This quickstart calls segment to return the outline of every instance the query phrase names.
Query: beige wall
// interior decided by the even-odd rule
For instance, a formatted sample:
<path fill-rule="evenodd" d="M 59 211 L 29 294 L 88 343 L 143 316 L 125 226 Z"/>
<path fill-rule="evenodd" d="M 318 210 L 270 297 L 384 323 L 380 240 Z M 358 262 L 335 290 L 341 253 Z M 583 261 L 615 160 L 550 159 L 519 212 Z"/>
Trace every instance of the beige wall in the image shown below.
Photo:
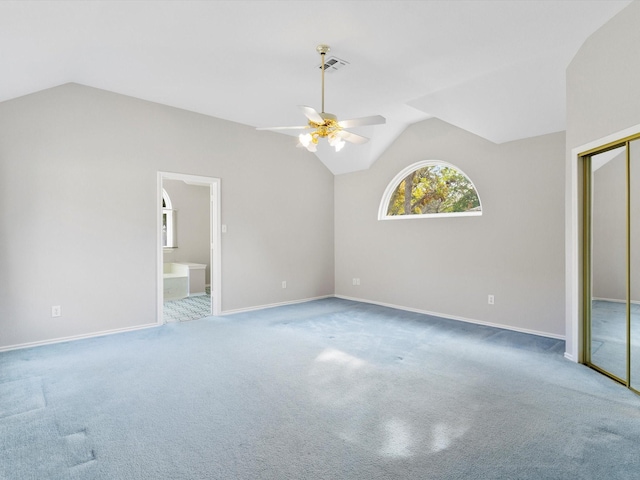
<path fill-rule="evenodd" d="M 567 68 L 566 193 L 565 201 L 566 217 L 566 303 L 568 308 L 566 314 L 567 352 L 575 361 L 580 359 L 582 287 L 581 255 L 580 240 L 582 236 L 581 213 L 581 170 L 572 154 L 572 150 L 585 146 L 596 147 L 600 140 L 612 140 L 621 132 L 640 132 L 640 64 L 637 60 L 640 56 L 640 2 L 636 0 L 588 38 Z"/>
<path fill-rule="evenodd" d="M 333 209 L 333 176 L 311 153 L 291 147 L 292 138 L 269 132 L 257 132 L 250 127 L 75 84 L 68 84 L 0 104 L 0 265 L 0 348 L 139 326 L 156 323 L 157 287 L 157 171 L 163 171 L 221 178 L 222 221 L 229 229 L 222 237 L 222 309 L 226 311 L 333 294 L 334 290 Z M 52 305 L 62 306 L 62 318 L 50 318 Z M 287 290 L 280 288 L 283 280 L 288 282 Z"/>
<path fill-rule="evenodd" d="M 335 177 L 336 206 L 336 291 L 338 295 L 389 304 L 554 336 L 564 336 L 564 260 L 563 163 L 565 144 L 564 132 L 497 145 L 437 119 L 431 119 L 410 126 L 369 170 Z M 386 186 L 399 171 L 415 162 L 432 159 L 453 163 L 468 175 L 478 190 L 483 208 L 483 216 L 472 217 L 377 221 L 377 209 Z M 495 295 L 495 305 L 487 305 L 488 294 Z M 360 286 L 353 286 L 353 277 L 360 278 Z"/>

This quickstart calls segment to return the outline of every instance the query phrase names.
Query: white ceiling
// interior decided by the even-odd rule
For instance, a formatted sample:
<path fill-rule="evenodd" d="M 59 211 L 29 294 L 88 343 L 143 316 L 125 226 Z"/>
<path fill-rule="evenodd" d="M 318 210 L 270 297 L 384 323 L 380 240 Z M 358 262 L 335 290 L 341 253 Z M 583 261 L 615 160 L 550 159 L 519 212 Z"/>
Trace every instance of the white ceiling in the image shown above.
<path fill-rule="evenodd" d="M 326 109 L 342 119 L 379 114 L 387 117 L 387 124 L 351 130 L 371 138 L 371 142 L 360 146 L 348 144 L 339 154 L 319 147 L 317 156 L 336 174 L 368 168 L 407 126 L 432 115 L 497 143 L 563 130 L 565 126 L 565 69 L 586 38 L 632 0 L 362 1 L 33 1 L 5 1 L 0 2 L 0 102 L 71 81 L 254 126 L 305 125 L 305 120 L 296 105 L 308 105 L 321 110 L 319 57 L 314 48 L 322 42 L 331 45 L 331 54 L 349 62 L 349 66 L 326 76 Z"/>

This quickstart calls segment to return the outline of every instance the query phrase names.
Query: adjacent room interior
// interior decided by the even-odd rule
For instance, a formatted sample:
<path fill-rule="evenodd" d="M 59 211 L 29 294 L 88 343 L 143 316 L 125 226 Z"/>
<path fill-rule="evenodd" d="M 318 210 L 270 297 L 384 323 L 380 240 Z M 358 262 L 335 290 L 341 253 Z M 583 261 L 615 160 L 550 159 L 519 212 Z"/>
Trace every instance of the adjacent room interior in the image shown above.
<path fill-rule="evenodd" d="M 305 2 L 2 2 L 0 14 L 7 79 L 0 87 L 0 242 L 0 478 L 172 478 L 634 478 L 638 469 L 640 366 L 640 312 L 636 290 L 636 175 L 640 137 L 640 47 L 640 0 L 587 2 L 323 2 L 321 10 L 335 15 L 330 22 L 314 17 L 318 5 Z"/>

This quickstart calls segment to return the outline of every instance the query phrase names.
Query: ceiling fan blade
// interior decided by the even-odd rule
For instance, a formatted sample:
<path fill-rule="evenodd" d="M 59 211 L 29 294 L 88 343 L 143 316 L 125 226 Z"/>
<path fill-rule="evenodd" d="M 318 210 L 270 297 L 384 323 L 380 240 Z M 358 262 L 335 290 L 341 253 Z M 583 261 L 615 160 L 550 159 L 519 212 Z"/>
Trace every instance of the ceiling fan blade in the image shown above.
<path fill-rule="evenodd" d="M 299 107 L 303 112 L 306 117 L 311 121 L 317 124 L 324 124 L 325 120 L 324 119 L 316 110 L 311 107 L 301 105 Z"/>
<path fill-rule="evenodd" d="M 356 144 L 361 144 L 366 143 L 369 139 L 365 137 L 343 130 L 339 131 L 336 135 L 347 141 Z"/>
<path fill-rule="evenodd" d="M 382 124 L 386 123 L 386 120 L 383 116 L 377 115 L 373 116 L 363 117 L 352 119 L 339 121 L 338 123 L 341 127 L 346 128 L 369 125 L 373 125 Z"/>
<path fill-rule="evenodd" d="M 307 125 L 305 126 L 298 126 L 278 127 L 257 127 L 256 130 L 269 130 L 273 131 L 278 130 L 297 130 L 310 129 L 311 127 Z"/>

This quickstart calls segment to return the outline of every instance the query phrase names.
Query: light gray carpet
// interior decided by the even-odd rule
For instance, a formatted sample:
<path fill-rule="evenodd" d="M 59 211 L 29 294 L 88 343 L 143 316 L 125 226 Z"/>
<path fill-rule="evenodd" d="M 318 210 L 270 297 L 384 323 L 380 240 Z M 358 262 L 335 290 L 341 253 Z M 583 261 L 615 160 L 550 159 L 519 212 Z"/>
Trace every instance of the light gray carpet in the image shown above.
<path fill-rule="evenodd" d="M 0 479 L 47 479 L 463 479 L 637 479 L 640 471 L 640 397 L 598 373 L 563 359 L 563 342 L 337 299 L 329 299 L 225 317 L 170 324 L 153 329 L 0 354 Z"/>
<path fill-rule="evenodd" d="M 627 308 L 626 303 L 598 300 L 592 301 L 591 323 L 591 360 L 593 364 L 623 379 L 627 379 Z M 632 304 L 630 310 L 631 327 L 630 331 L 631 355 L 631 385 L 640 391 L 640 305 Z"/>

